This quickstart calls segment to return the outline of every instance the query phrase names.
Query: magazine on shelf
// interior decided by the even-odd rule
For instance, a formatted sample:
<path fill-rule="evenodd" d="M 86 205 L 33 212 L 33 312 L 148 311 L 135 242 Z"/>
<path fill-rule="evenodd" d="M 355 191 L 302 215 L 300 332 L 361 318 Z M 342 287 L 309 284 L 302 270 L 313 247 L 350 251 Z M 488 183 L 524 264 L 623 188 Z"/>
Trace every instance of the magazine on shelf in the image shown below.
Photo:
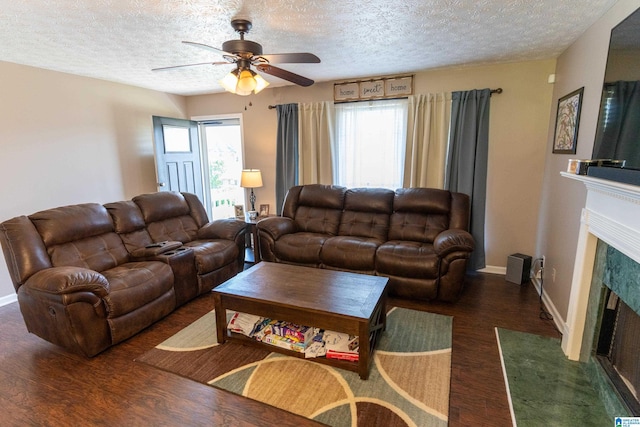
<path fill-rule="evenodd" d="M 235 312 L 231 318 L 227 326 L 228 330 L 233 332 L 242 334 L 246 336 L 251 337 L 255 333 L 258 326 L 262 324 L 265 319 L 262 317 L 245 313 L 239 312 Z"/>
<path fill-rule="evenodd" d="M 359 358 L 359 343 L 358 336 L 300 325 L 289 322 L 271 319 L 240 312 L 234 312 L 228 324 L 228 329 L 233 332 L 241 334 L 261 342 L 300 353 L 304 353 L 305 358 L 323 357 L 357 362 Z"/>
<path fill-rule="evenodd" d="M 325 344 L 326 354 L 326 358 L 339 359 L 343 360 L 358 361 L 359 359 L 359 341 L 357 336 L 350 335 L 333 331 L 325 331 L 323 335 L 323 340 Z"/>

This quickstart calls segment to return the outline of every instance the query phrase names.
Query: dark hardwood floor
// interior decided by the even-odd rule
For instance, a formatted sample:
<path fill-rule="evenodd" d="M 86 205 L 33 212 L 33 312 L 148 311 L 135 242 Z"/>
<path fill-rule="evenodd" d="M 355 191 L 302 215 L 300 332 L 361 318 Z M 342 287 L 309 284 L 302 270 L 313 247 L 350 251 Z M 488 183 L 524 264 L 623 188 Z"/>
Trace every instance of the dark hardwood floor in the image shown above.
<path fill-rule="evenodd" d="M 280 426 L 319 425 L 305 419 L 134 361 L 140 355 L 200 317 L 213 308 L 213 297 L 207 295 L 194 300 L 138 335 L 91 359 L 71 354 L 33 335 L 27 333 L 17 303 L 0 308 L 0 402 L 3 414 L 1 425 L 49 425 L 53 426 L 86 425 L 133 426 L 137 425 Z M 459 302 L 452 304 L 392 300 L 390 304 L 454 316 L 450 410 L 450 426 L 494 426 L 510 424 L 510 416 L 494 329 L 498 327 L 549 336 L 560 337 L 552 322 L 539 319 L 539 298 L 531 284 L 521 286 L 506 282 L 503 276 L 476 274 L 468 277 L 465 291 Z"/>

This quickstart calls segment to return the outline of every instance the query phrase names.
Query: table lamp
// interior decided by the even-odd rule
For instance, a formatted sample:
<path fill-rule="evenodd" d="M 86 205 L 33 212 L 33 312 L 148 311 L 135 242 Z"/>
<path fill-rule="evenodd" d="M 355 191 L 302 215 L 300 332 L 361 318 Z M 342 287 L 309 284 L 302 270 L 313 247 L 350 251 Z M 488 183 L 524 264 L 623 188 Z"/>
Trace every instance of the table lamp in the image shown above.
<path fill-rule="evenodd" d="M 249 213 L 251 219 L 255 219 L 257 217 L 257 213 L 255 210 L 255 203 L 256 197 L 253 190 L 255 188 L 262 187 L 263 185 L 261 174 L 261 171 L 258 169 L 247 169 L 243 170 L 242 169 L 240 186 L 244 188 L 250 188 L 251 190 L 250 196 L 251 210 Z"/>

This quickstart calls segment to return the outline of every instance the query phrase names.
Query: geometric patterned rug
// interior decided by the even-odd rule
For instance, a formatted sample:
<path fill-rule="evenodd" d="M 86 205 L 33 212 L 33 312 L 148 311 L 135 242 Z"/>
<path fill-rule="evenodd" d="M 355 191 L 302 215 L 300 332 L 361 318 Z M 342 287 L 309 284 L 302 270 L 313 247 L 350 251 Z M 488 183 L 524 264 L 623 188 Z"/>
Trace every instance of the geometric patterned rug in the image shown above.
<path fill-rule="evenodd" d="M 332 426 L 446 426 L 448 422 L 449 390 L 450 386 L 452 317 L 400 308 L 393 308 L 388 312 L 386 330 L 379 338 L 368 380 L 361 380 L 358 374 L 306 360 L 286 356 L 266 350 L 233 342 L 217 345 L 214 312 L 209 313 L 135 360 L 170 372 L 274 406 Z"/>

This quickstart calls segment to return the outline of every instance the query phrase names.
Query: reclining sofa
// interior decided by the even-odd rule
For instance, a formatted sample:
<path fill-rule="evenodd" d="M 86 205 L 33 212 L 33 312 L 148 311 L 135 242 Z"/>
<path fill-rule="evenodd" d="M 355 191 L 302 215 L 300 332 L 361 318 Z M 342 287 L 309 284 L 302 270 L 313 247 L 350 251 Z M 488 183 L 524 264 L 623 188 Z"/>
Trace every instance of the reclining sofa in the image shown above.
<path fill-rule="evenodd" d="M 137 196 L 131 200 L 105 204 L 91 203 L 60 207 L 10 219 L 0 224 L 0 241 L 27 329 L 45 340 L 63 347 L 70 351 L 91 357 L 132 336 L 170 313 L 176 308 L 237 274 L 244 267 L 245 222 L 236 220 L 217 220 L 209 223 L 204 207 L 196 196 L 189 193 L 160 192 Z"/>
<path fill-rule="evenodd" d="M 474 248 L 474 241 L 468 230 L 470 211 L 468 195 L 438 189 L 418 188 L 399 189 L 395 191 L 379 188 L 351 188 L 315 184 L 291 187 L 285 198 L 282 216 L 265 218 L 257 223 L 259 246 L 263 260 L 376 275 L 389 277 L 388 291 L 390 295 L 403 298 L 455 302 L 462 292 L 468 259 Z"/>

